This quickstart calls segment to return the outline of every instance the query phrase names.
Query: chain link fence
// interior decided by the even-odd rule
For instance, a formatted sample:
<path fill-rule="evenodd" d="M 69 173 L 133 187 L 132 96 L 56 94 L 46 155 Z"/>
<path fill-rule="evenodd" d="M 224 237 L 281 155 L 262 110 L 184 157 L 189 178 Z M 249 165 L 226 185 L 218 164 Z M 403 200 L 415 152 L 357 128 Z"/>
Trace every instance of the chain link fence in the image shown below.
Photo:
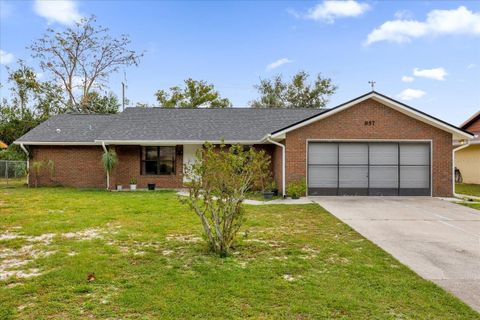
<path fill-rule="evenodd" d="M 0 186 L 9 186 L 22 185 L 27 182 L 27 161 L 0 160 Z"/>

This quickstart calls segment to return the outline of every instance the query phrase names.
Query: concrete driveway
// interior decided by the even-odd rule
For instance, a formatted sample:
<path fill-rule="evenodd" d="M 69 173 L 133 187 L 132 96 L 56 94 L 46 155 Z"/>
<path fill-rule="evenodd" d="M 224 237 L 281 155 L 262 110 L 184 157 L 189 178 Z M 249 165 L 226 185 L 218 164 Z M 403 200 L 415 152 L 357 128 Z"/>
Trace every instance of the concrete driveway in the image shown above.
<path fill-rule="evenodd" d="M 442 200 L 428 197 L 310 197 L 310 199 L 318 203 L 327 210 L 361 234 L 385 250 L 424 278 L 432 281 L 454 294 L 478 311 L 480 311 L 480 211 Z"/>

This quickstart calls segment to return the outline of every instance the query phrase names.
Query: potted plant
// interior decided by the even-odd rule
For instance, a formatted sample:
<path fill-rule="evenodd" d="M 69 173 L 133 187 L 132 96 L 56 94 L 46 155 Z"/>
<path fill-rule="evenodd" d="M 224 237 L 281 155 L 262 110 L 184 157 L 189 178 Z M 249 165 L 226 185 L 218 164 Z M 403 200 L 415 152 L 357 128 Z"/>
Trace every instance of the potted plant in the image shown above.
<path fill-rule="evenodd" d="M 156 184 L 154 183 L 149 183 L 147 184 L 148 190 L 155 190 Z"/>
<path fill-rule="evenodd" d="M 117 185 L 116 188 L 117 191 L 122 191 L 123 190 L 123 186 L 121 185 Z"/>
<path fill-rule="evenodd" d="M 129 185 L 130 183 L 130 190 L 135 191 L 137 188 L 137 181 L 135 177 L 132 177 L 130 180 Z"/>
<path fill-rule="evenodd" d="M 300 196 L 304 196 L 306 192 L 306 185 L 304 180 L 303 179 L 301 180 L 291 181 L 287 186 L 287 194 L 293 199 L 299 199 Z"/>
<path fill-rule="evenodd" d="M 276 188 L 276 186 L 275 181 L 271 181 L 265 185 L 264 189 L 262 192 L 265 200 L 266 199 L 272 199 L 274 195 L 274 191 Z"/>

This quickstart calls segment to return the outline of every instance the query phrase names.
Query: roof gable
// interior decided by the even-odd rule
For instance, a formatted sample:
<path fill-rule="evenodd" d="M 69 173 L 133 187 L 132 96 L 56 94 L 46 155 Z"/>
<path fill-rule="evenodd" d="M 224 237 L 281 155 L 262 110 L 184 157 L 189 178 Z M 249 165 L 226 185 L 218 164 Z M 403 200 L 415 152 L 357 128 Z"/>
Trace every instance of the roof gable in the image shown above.
<path fill-rule="evenodd" d="M 471 127 L 478 127 L 480 128 L 480 111 L 478 111 L 463 123 L 459 126 L 463 129 L 467 130 Z M 480 131 L 480 129 L 479 130 L 475 130 L 475 129 L 471 131 Z"/>
<path fill-rule="evenodd" d="M 394 109 L 406 115 L 423 122 L 448 132 L 452 133 L 454 139 L 472 139 L 474 136 L 469 132 L 446 122 L 436 118 L 416 109 L 377 92 L 373 91 L 344 103 L 321 114 L 310 117 L 276 131 L 272 132 L 272 138 L 281 137 L 285 134 L 314 122 L 321 120 L 339 112 L 343 111 L 365 100 L 370 99 L 377 101 L 386 106 Z"/>

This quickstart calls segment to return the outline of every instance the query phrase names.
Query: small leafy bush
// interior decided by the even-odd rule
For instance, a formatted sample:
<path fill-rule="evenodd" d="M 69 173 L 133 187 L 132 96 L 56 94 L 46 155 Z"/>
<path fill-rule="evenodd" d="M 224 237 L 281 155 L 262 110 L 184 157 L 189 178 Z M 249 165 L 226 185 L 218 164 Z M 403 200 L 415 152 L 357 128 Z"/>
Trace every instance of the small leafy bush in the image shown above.
<path fill-rule="evenodd" d="M 185 165 L 185 174 L 188 180 L 187 186 L 189 190 L 189 195 L 185 201 L 200 219 L 211 250 L 221 257 L 227 256 L 235 240 L 238 231 L 245 219 L 243 203 L 247 192 L 255 185 L 258 179 L 263 177 L 265 170 L 270 164 L 270 157 L 262 150 L 258 151 L 253 148 L 246 149 L 239 145 L 233 145 L 229 147 L 223 145 L 217 146 L 207 143 L 198 151 L 196 162 Z"/>
<path fill-rule="evenodd" d="M 306 193 L 306 184 L 304 179 L 300 179 L 302 180 L 297 180 L 289 182 L 287 186 L 287 194 L 292 197 L 300 197 L 305 195 Z"/>

